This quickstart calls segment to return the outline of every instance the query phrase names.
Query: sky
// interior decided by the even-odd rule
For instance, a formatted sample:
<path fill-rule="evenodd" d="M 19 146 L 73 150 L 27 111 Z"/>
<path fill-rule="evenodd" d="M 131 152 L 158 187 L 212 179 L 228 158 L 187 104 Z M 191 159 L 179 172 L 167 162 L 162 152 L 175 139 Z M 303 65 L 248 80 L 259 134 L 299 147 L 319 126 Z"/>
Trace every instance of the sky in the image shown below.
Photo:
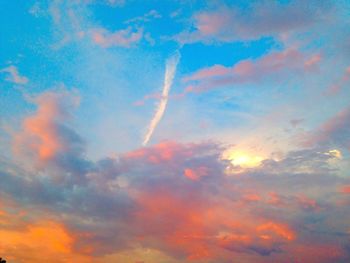
<path fill-rule="evenodd" d="M 117 263 L 229 263 L 306 262 L 311 263 L 350 262 L 350 2 L 345 0 L 268 0 L 253 1 L 231 0 L 163 0 L 18 0 L 0 2 L 0 257 L 14 263 L 48 262 Z"/>

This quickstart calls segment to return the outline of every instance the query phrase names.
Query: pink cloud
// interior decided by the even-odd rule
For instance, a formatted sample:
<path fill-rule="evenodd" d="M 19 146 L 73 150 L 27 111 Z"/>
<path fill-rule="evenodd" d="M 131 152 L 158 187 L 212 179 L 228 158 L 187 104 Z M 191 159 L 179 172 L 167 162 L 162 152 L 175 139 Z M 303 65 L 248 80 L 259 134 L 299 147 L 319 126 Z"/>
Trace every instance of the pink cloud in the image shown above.
<path fill-rule="evenodd" d="M 242 15 L 243 11 L 237 8 L 228 6 L 222 6 L 215 10 L 198 12 L 193 18 L 195 28 L 192 32 L 185 31 L 174 37 L 182 44 L 200 41 L 205 42 L 212 42 L 219 41 L 228 42 L 240 40 L 251 40 L 258 39 L 264 36 L 270 36 L 281 37 L 284 35 L 289 34 L 297 30 L 302 30 L 310 27 L 316 24 L 322 20 L 330 10 L 326 4 L 312 3 L 307 4 L 302 1 L 292 1 L 291 3 L 285 4 L 262 1 L 251 4 L 247 10 L 244 10 L 244 15 Z"/>
<path fill-rule="evenodd" d="M 346 68 L 340 79 L 336 80 L 335 83 L 334 83 L 325 91 L 325 95 L 335 95 L 339 93 L 345 85 L 349 82 L 350 78 L 350 66 Z"/>
<path fill-rule="evenodd" d="M 315 54 L 304 62 L 306 68 L 309 68 L 315 65 L 319 64 L 319 62 L 320 62 L 322 58 L 320 54 Z"/>
<path fill-rule="evenodd" d="M 204 13 L 197 14 L 195 18 L 197 22 L 197 27 L 198 29 L 202 34 L 207 36 L 216 34 L 219 32 L 230 23 L 232 18 L 233 18 L 230 13 L 227 9 L 222 12 Z"/>
<path fill-rule="evenodd" d="M 342 187 L 341 186 L 340 192 L 344 193 L 345 194 L 350 194 L 350 185 L 346 185 Z"/>
<path fill-rule="evenodd" d="M 74 147 L 76 146 L 78 136 L 66 126 L 65 122 L 70 118 L 70 110 L 78 105 L 79 101 L 78 97 L 66 91 L 60 92 L 46 92 L 33 99 L 38 108 L 34 114 L 24 119 L 22 123 L 22 130 L 14 135 L 13 148 L 15 154 L 29 156 L 39 163 L 46 162 L 54 159 L 60 154 L 74 151 Z"/>
<path fill-rule="evenodd" d="M 194 181 L 198 180 L 202 177 L 207 176 L 209 173 L 208 168 L 204 166 L 201 166 L 194 169 L 186 168 L 184 171 L 184 176 L 190 179 L 190 180 L 194 180 Z"/>
<path fill-rule="evenodd" d="M 198 92 L 226 85 L 239 84 L 261 81 L 267 78 L 272 77 L 278 78 L 283 74 L 287 74 L 290 72 L 299 72 L 301 73 L 306 72 L 315 68 L 321 59 L 319 55 L 314 55 L 310 57 L 307 57 L 302 53 L 295 49 L 289 49 L 279 52 L 273 52 L 256 60 L 250 60 L 250 59 L 241 61 L 231 67 L 225 67 L 221 65 L 215 65 L 211 67 L 199 70 L 191 75 L 184 78 L 183 81 L 188 82 L 194 82 L 196 83 L 188 85 L 185 92 Z"/>
<path fill-rule="evenodd" d="M 223 150 L 222 146 L 212 143 L 184 143 L 166 141 L 151 147 L 144 147 L 118 156 L 89 163 L 85 171 L 87 180 L 82 183 L 69 184 L 64 186 L 50 181 L 40 181 L 40 177 L 21 181 L 19 176 L 12 176 L 3 171 L 0 189 L 7 194 L 19 193 L 18 189 L 24 189 L 19 198 L 23 197 L 26 203 L 30 202 L 32 211 L 37 215 L 41 211 L 48 211 L 52 217 L 62 220 L 54 227 L 64 226 L 70 236 L 74 237 L 69 244 L 71 254 L 83 256 L 103 261 L 106 257 L 120 253 L 132 255 L 134 247 L 141 247 L 146 249 L 160 251 L 169 258 L 183 262 L 196 261 L 227 262 L 233 258 L 247 259 L 248 262 L 282 262 L 287 259 L 292 261 L 296 250 L 300 261 L 307 261 L 315 252 L 315 247 L 324 247 L 328 252 L 337 251 L 328 258 L 340 261 L 348 256 L 339 243 L 334 241 L 332 232 L 345 233 L 347 225 L 339 224 L 340 229 L 334 230 L 331 223 L 339 213 L 345 213 L 328 198 L 336 186 L 340 185 L 337 178 L 331 173 L 327 155 L 320 156 L 318 151 L 305 150 L 291 153 L 278 161 L 265 160 L 264 164 L 255 169 L 245 172 L 239 177 L 229 173 L 227 169 L 229 163 L 221 158 Z M 69 107 L 63 107 L 71 96 L 63 93 L 45 93 L 34 100 L 38 106 L 37 112 L 26 119 L 40 119 L 39 124 L 48 122 L 54 131 L 69 117 Z M 52 158 L 61 155 L 67 158 L 72 158 L 70 148 L 57 147 Z M 33 132 L 23 128 L 22 132 L 38 138 L 47 133 L 47 128 Z M 61 137 L 62 133 L 53 132 L 50 136 L 65 145 L 66 137 Z M 306 167 L 309 172 L 304 174 L 296 171 L 295 166 Z M 333 209 L 316 209 L 320 204 L 325 203 L 325 207 Z M 38 243 L 46 241 L 44 237 L 35 239 Z M 315 162 L 319 170 L 310 169 Z M 51 126 L 48 116 L 57 124 Z M 347 235 L 338 237 L 343 243 Z M 46 174 L 53 174 L 52 169 L 47 169 Z M 312 216 L 315 220 L 309 221 L 304 219 Z M 35 253 L 40 253 L 40 249 L 35 248 Z M 326 235 L 325 239 L 320 239 L 320 235 Z M 0 221 L 3 211 L 1 206 Z M 326 253 L 318 252 L 320 256 Z M 323 229 L 319 233 L 316 229 Z"/>
<path fill-rule="evenodd" d="M 124 47 L 130 47 L 134 44 L 140 42 L 143 36 L 143 29 L 138 28 L 134 29 L 130 26 L 125 29 L 113 32 L 110 32 L 105 29 L 99 28 L 101 29 L 96 29 L 92 31 L 92 38 L 93 42 L 103 47 L 119 46 Z"/>
<path fill-rule="evenodd" d="M 201 70 L 195 73 L 194 74 L 184 78 L 183 81 L 188 82 L 186 81 L 191 81 L 200 80 L 206 78 L 221 76 L 223 76 L 229 74 L 231 71 L 231 69 L 221 65 L 214 65 L 214 66 L 207 68 Z"/>
<path fill-rule="evenodd" d="M 178 143 L 171 141 L 166 141 L 158 144 L 153 147 L 143 148 L 130 152 L 125 155 L 126 158 L 135 160 L 140 159 L 145 159 L 150 162 L 155 164 L 165 162 L 171 161 L 173 160 L 181 154 L 183 156 L 189 157 L 192 155 L 192 151 L 190 147 L 188 148 L 178 144 Z"/>
<path fill-rule="evenodd" d="M 265 219 L 256 215 L 255 219 L 246 216 L 244 206 L 241 210 L 241 213 L 237 213 L 237 204 L 234 203 L 217 202 L 210 198 L 191 193 L 190 189 L 187 184 L 183 185 L 185 192 L 181 195 L 172 190 L 170 185 L 156 186 L 151 190 L 140 193 L 137 198 L 140 205 L 140 209 L 136 213 L 137 226 L 143 228 L 142 232 L 143 242 L 157 242 L 161 241 L 166 250 L 179 256 L 183 255 L 188 260 L 217 260 L 221 258 L 229 258 L 236 253 L 261 254 L 261 255 L 273 253 L 278 250 L 279 245 L 293 241 L 297 234 L 286 224 Z"/>
<path fill-rule="evenodd" d="M 314 131 L 307 134 L 306 138 L 304 138 L 303 145 L 307 146 L 324 145 L 334 145 L 340 147 L 344 147 L 350 150 L 350 108 L 345 108 L 327 120 Z"/>

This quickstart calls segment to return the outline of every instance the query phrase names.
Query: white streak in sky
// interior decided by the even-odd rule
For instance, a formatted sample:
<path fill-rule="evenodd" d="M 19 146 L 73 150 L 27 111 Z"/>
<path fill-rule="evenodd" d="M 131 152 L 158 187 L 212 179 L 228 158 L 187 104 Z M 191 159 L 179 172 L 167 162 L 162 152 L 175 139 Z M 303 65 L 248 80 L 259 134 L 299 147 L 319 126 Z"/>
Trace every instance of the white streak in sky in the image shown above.
<path fill-rule="evenodd" d="M 176 53 L 167 60 L 166 65 L 165 77 L 163 87 L 163 89 L 160 102 L 154 115 L 150 123 L 142 145 L 146 146 L 150 139 L 154 131 L 161 119 L 165 111 L 167 105 L 169 92 L 173 81 L 176 70 L 176 68 L 180 58 L 180 55 L 178 51 Z"/>

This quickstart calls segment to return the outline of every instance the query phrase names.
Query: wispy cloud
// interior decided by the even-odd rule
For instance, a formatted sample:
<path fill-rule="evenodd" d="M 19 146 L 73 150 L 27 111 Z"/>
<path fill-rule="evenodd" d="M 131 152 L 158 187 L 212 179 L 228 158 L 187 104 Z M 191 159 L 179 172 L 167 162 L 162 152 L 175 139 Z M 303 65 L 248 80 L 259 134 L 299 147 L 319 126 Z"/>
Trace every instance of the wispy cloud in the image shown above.
<path fill-rule="evenodd" d="M 216 65 L 202 69 L 182 79 L 186 82 L 191 82 L 191 84 L 187 86 L 185 92 L 199 92 L 227 85 L 237 85 L 247 83 L 260 82 L 271 76 L 277 79 L 290 73 L 297 72 L 302 73 L 311 72 L 317 69 L 321 57 L 317 54 L 310 57 L 296 49 L 291 49 L 293 48 L 278 52 L 272 52 L 258 59 L 254 60 L 249 59 L 240 61 L 232 66 L 228 67 L 221 65 Z"/>
<path fill-rule="evenodd" d="M 92 36 L 92 40 L 97 44 L 103 47 L 119 46 L 124 47 L 129 47 L 133 44 L 137 43 L 142 39 L 143 35 L 143 29 L 140 28 L 134 29 L 130 26 L 125 29 L 113 32 L 109 32 L 108 30 L 102 28 L 94 30 L 93 29 Z"/>
<path fill-rule="evenodd" d="M 20 74 L 16 66 L 11 65 L 7 67 L 0 70 L 0 72 L 4 72 L 7 73 L 6 80 L 10 82 L 22 85 L 29 83 L 27 82 L 29 81 L 27 77 L 20 75 Z"/>
<path fill-rule="evenodd" d="M 339 80 L 335 81 L 335 83 L 334 83 L 325 91 L 325 95 L 335 95 L 339 93 L 348 82 L 350 79 L 350 66 L 348 66 L 344 71 L 344 72 Z"/>
<path fill-rule="evenodd" d="M 316 1 L 311 1 L 307 3 L 300 1 L 292 1 L 287 4 L 277 3 L 273 3 L 266 1 L 260 1 L 250 5 L 251 8 L 245 11 L 244 16 L 242 10 L 236 7 L 222 6 L 216 10 L 207 10 L 196 13 L 193 17 L 193 25 L 194 29 L 190 31 L 184 31 L 174 37 L 175 39 L 182 44 L 197 42 L 206 42 L 206 43 L 218 41 L 225 42 L 229 42 L 240 39 L 249 40 L 258 39 L 264 36 L 279 36 L 290 33 L 297 30 L 302 30 L 309 27 L 323 19 L 330 10 L 326 3 L 320 4 Z"/>
<path fill-rule="evenodd" d="M 180 57 L 180 53 L 177 51 L 174 55 L 167 60 L 166 65 L 165 77 L 164 82 L 161 100 L 153 117 L 150 123 L 146 134 L 144 138 L 143 144 L 145 147 L 149 141 L 154 131 L 161 119 L 165 111 L 167 105 L 170 88 L 171 88 L 174 76 L 175 76 L 177 65 L 179 61 Z"/>
<path fill-rule="evenodd" d="M 314 131 L 307 134 L 305 139 L 303 137 L 303 145 L 305 146 L 326 145 L 338 147 L 346 148 L 350 151 L 350 107 L 346 107 L 333 116 L 327 120 L 319 127 Z"/>
<path fill-rule="evenodd" d="M 158 19 L 162 17 L 156 10 L 150 10 L 149 12 L 141 16 L 136 17 L 125 21 L 126 24 L 142 22 L 143 23 L 151 21 L 153 19 Z"/>

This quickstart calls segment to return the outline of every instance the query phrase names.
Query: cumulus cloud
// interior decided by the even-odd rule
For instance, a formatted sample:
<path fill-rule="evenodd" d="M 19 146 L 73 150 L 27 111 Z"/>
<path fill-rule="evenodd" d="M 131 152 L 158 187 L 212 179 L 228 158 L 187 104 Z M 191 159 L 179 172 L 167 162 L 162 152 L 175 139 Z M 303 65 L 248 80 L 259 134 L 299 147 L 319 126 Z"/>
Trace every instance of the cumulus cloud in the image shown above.
<path fill-rule="evenodd" d="M 13 139 L 13 151 L 15 155 L 27 161 L 38 168 L 44 168 L 53 165 L 64 169 L 70 172 L 79 172 L 79 170 L 84 169 L 83 165 L 84 143 L 80 136 L 67 124 L 71 116 L 71 112 L 79 103 L 79 97 L 75 94 L 64 90 L 56 92 L 49 91 L 31 99 L 31 102 L 37 106 L 37 111 L 32 115 L 27 117 L 22 121 L 21 130 L 14 134 Z"/>
<path fill-rule="evenodd" d="M 114 262 L 126 254 L 132 255 L 130 261 L 143 261 L 150 252 L 157 256 L 157 261 L 176 262 L 230 262 L 234 257 L 249 262 L 278 262 L 295 260 L 295 254 L 300 261 L 314 262 L 347 261 L 350 257 L 347 249 L 350 212 L 347 199 L 349 179 L 336 176 L 332 161 L 338 157 L 329 153 L 329 148 L 312 148 L 289 152 L 277 160 L 267 158 L 255 167 L 245 168 L 238 174 L 233 171 L 231 161 L 223 159 L 224 146 L 213 142 L 181 143 L 174 141 L 166 141 L 93 162 L 84 158 L 84 144 L 80 137 L 67 122 L 78 103 L 78 97 L 69 91 L 45 92 L 31 100 L 38 109 L 23 120 L 22 129 L 14 135 L 16 153 L 43 165 L 40 170 L 30 170 L 23 164 L 0 159 L 0 192 L 2 200 L 8 200 L 22 211 L 31 211 L 23 217 L 0 204 L 0 222 L 7 221 L 6 225 L 0 223 L 0 253 L 4 248 L 14 261 L 23 257 L 22 251 L 26 251 L 30 260 L 43 255 L 49 258 L 55 257 L 58 262 L 65 262 L 69 259 L 81 262 L 88 261 Z M 42 232 L 51 233 L 50 237 L 40 236 Z M 8 242 L 8 236 L 14 237 Z"/>
<path fill-rule="evenodd" d="M 184 144 L 172 141 L 166 141 L 150 147 L 145 147 L 122 154 L 114 158 L 106 158 L 88 165 L 85 170 L 86 181 L 73 187 L 46 180 L 45 177 L 34 177 L 29 181 L 24 178 L 22 170 L 13 168 L 2 172 L 3 182 L 0 186 L 1 191 L 18 203 L 20 207 L 29 202 L 35 215 L 46 212 L 41 218 L 49 217 L 57 219 L 49 224 L 43 221 L 39 221 L 28 227 L 35 230 L 54 225 L 54 230 L 60 232 L 62 249 L 69 248 L 66 255 L 92 258 L 103 261 L 108 254 L 112 259 L 123 253 L 132 253 L 138 246 L 161 253 L 161 258 L 169 258 L 175 262 L 199 261 L 216 262 L 228 262 L 233 257 L 255 262 L 292 260 L 296 252 L 301 260 L 308 260 L 317 254 L 323 263 L 332 260 L 344 260 L 350 256 L 343 246 L 334 243 L 334 236 L 337 232 L 346 233 L 348 225 L 345 221 L 335 229 L 329 223 L 340 212 L 350 214 L 348 210 L 336 205 L 337 199 L 329 199 L 329 194 L 335 192 L 348 183 L 345 178 L 335 177 L 328 161 L 333 156 L 319 153 L 318 149 L 291 152 L 279 161 L 266 160 L 258 167 L 247 169 L 238 176 L 229 170 L 230 161 L 220 159 L 225 148 L 212 142 Z M 33 245 L 31 255 L 38 255 L 40 249 Z M 30 237 L 30 233 L 25 231 L 14 235 Z M 138 254 L 133 260 L 143 260 L 145 254 Z M 342 244 L 346 245 L 346 235 L 339 238 Z M 13 258 L 21 257 L 18 251 L 13 251 Z M 315 228 L 323 230 L 321 238 Z M 0 227 L 0 238 L 6 234 Z M 18 187 L 25 189 L 17 196 Z M 44 172 L 51 175 L 51 169 Z M 50 109 L 58 110 L 50 104 Z M 18 224 L 24 224 L 20 218 Z M 335 254 L 329 252 L 337 250 Z"/>
<path fill-rule="evenodd" d="M 2 72 L 7 73 L 6 80 L 13 83 L 21 85 L 27 84 L 29 80 L 28 79 L 27 77 L 20 75 L 16 66 L 11 65 L 7 67 L 0 70 L 0 72 Z"/>

